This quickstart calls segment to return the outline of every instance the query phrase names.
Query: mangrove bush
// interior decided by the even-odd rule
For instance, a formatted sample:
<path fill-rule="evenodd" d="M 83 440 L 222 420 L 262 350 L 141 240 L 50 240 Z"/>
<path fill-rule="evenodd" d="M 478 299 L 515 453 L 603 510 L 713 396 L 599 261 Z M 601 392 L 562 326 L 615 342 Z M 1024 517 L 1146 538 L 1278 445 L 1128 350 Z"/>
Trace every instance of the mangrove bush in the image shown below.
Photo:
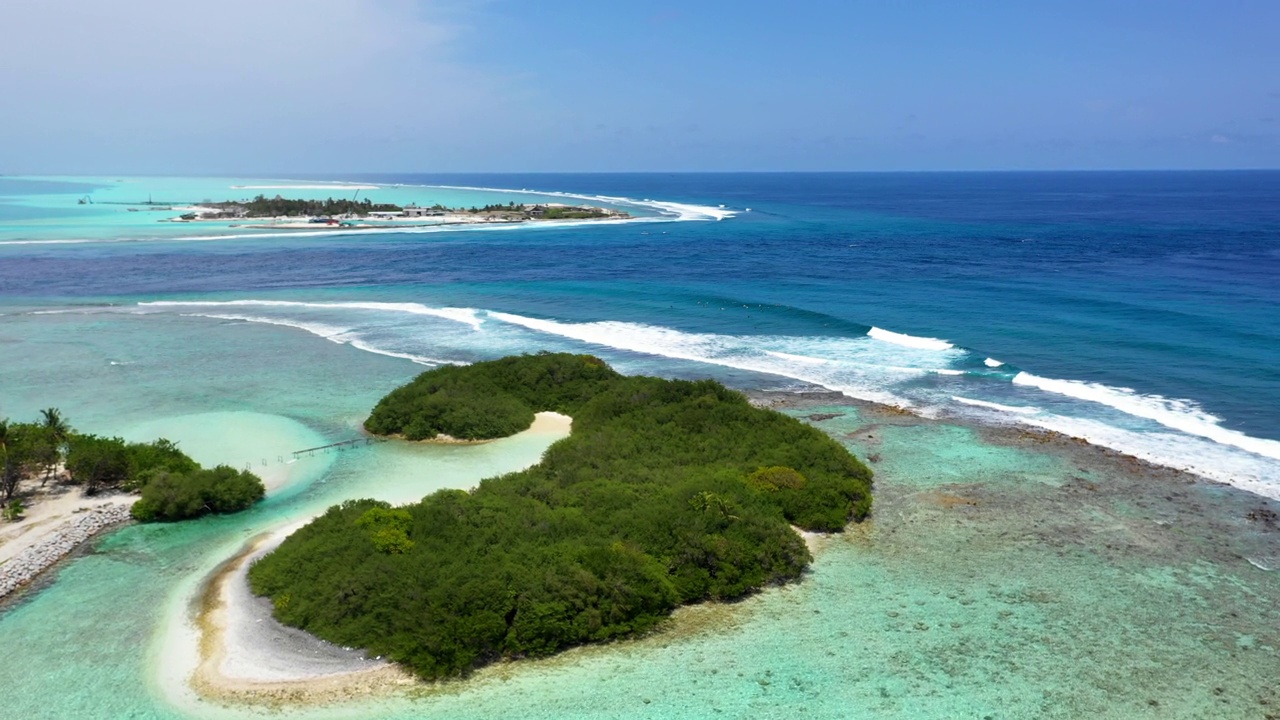
<path fill-rule="evenodd" d="M 680 604 L 738 598 L 765 586 L 797 579 L 812 559 L 793 527 L 834 532 L 870 513 L 871 471 L 824 433 L 780 413 L 754 407 L 740 394 L 711 381 L 694 382 L 620 376 L 593 356 L 543 354 L 429 371 L 381 400 L 366 426 L 373 432 L 406 434 L 412 423 L 423 422 L 423 436 L 523 430 L 535 411 L 556 410 L 574 415 L 573 435 L 552 445 L 537 466 L 482 482 L 473 491 L 443 490 L 399 509 L 374 500 L 350 501 L 331 508 L 252 566 L 249 576 L 253 591 L 271 598 L 277 619 L 340 645 L 361 647 L 405 665 L 426 678 L 455 676 L 497 659 L 545 655 L 576 644 L 609 640 L 650 629 Z M 501 419 L 482 424 L 477 408 L 509 407 Z"/>

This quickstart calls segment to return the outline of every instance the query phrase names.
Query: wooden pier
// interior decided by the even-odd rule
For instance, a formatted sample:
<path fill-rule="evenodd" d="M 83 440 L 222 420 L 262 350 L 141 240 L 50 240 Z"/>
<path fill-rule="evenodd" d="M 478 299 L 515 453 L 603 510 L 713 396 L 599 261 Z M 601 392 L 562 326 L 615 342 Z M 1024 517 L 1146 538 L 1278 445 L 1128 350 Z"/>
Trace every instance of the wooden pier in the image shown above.
<path fill-rule="evenodd" d="M 308 455 L 318 452 L 327 452 L 332 449 L 341 451 L 351 447 L 364 446 L 383 441 L 381 438 L 366 437 L 343 441 L 301 450 L 293 451 L 292 455 L 295 459 L 304 455 Z"/>
<path fill-rule="evenodd" d="M 305 457 L 312 457 L 317 452 L 326 453 L 331 450 L 339 452 L 358 447 L 362 447 L 386 441 L 386 438 L 370 437 L 364 437 L 337 442 L 315 447 L 298 450 L 291 453 L 291 459 L 287 461 L 283 455 L 277 456 L 274 463 L 265 458 L 260 459 L 261 467 L 267 467 L 273 464 L 291 464 Z M 253 471 L 254 463 L 250 462 L 244 465 L 245 471 Z"/>

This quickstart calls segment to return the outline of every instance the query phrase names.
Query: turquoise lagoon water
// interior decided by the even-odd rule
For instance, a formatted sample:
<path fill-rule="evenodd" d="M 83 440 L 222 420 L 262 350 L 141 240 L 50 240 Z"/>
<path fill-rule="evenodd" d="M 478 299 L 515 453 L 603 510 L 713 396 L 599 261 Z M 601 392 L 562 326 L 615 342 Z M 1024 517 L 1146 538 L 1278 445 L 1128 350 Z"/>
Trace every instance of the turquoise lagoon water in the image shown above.
<path fill-rule="evenodd" d="M 610 227 L 242 239 L 195 243 L 77 216 L 39 229 L 31 217 L 78 212 L 75 193 L 124 193 L 96 178 L 74 187 L 24 185 L 0 211 L 0 227 L 25 244 L 0 246 L 0 415 L 22 418 L 55 404 L 82 430 L 136 436 L 169 431 L 192 453 L 282 476 L 286 486 L 248 514 L 167 526 L 129 527 L 108 535 L 0 613 L 0 645 L 23 662 L 0 664 L 13 717 L 689 717 L 1262 717 L 1278 711 L 1280 547 L 1272 520 L 1277 400 L 1275 289 L 1264 279 L 1276 260 L 1273 178 L 1059 176 L 1019 178 L 677 176 L 438 178 L 436 184 L 550 190 L 701 205 L 704 221 L 725 204 L 738 213 L 722 221 L 652 222 Z M 747 390 L 837 389 L 849 396 L 902 403 L 935 420 L 824 398 L 782 407 L 834 435 L 878 471 L 875 518 L 825 542 L 805 580 L 731 605 L 688 609 L 651 637 L 486 669 L 470 680 L 326 708 L 226 708 L 190 699 L 160 668 L 166 636 L 210 571 L 252 537 L 352 496 L 406 500 L 534 462 L 549 437 L 471 447 L 419 448 L 389 442 L 293 459 L 293 450 L 350 438 L 377 397 L 428 366 L 546 348 L 597 352 L 628 372 L 714 377 Z M 1021 435 L 1020 428 L 1057 427 L 1175 467 L 1190 466 L 1261 495 L 1202 481 L 1080 444 Z M 359 179 L 351 184 L 429 184 L 417 178 Z M 167 189 L 210 187 L 201 179 L 170 184 Z M 102 239 L 71 245 L 28 241 Z"/>
<path fill-rule="evenodd" d="M 247 200 L 259 195 L 306 199 L 372 199 L 378 203 L 431 205 L 438 203 L 450 207 L 468 207 L 510 202 L 521 203 L 552 202 L 579 204 L 586 202 L 626 210 L 638 218 L 659 215 L 659 208 L 621 198 L 571 197 L 519 188 L 496 192 L 458 186 L 425 188 L 417 184 L 376 184 L 354 182 L 260 179 L 160 177 L 43 177 L 8 179 L 0 185 L 0 242 L 20 243 L 39 242 L 68 243 L 116 241 L 137 242 L 184 239 L 188 241 L 226 240 L 228 235 L 279 237 L 279 231 L 235 227 L 262 221 L 179 223 L 169 222 L 199 203 Z M 296 237 L 303 233 L 297 230 L 285 233 Z M 431 219 L 419 220 L 413 224 L 431 223 Z"/>

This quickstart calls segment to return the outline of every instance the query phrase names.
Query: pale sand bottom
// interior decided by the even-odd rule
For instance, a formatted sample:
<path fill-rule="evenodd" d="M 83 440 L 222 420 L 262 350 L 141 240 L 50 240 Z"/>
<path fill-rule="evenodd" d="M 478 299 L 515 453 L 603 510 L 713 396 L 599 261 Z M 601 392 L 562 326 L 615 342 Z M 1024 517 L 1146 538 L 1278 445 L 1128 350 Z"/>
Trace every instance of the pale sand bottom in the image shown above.
<path fill-rule="evenodd" d="M 281 416 L 252 412 L 235 411 L 203 413 L 159 418 L 135 425 L 122 434 L 126 440 L 145 443 L 162 437 L 176 442 L 181 450 L 206 467 L 224 464 L 240 469 L 247 468 L 262 479 L 269 495 L 280 491 L 294 483 L 302 474 L 293 456 L 294 451 L 320 446 L 326 443 L 325 439 L 297 421 Z"/>

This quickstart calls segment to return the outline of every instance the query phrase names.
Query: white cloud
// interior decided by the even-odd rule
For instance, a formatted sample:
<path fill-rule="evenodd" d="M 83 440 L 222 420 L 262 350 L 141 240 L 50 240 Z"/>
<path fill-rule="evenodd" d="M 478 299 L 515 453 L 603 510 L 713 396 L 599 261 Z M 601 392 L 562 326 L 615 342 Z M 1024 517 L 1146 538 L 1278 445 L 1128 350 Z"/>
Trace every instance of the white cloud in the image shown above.
<path fill-rule="evenodd" d="M 160 153 L 199 153 L 198 143 L 224 148 L 224 165 L 241 166 L 275 146 L 280 155 L 273 167 L 294 167 L 309 154 L 412 143 L 445 136 L 455 129 L 473 129 L 527 98 L 493 70 L 482 72 L 456 59 L 459 44 L 476 36 L 467 25 L 471 3 L 442 0 L 221 0 L 215 4 L 162 1 L 14 0 L 0 6 L 0 94 L 8 106 L 0 116 L 0 133 L 25 139 L 26 145 L 0 148 L 0 172 L 36 165 L 65 151 L 94 156 L 150 157 Z"/>
<path fill-rule="evenodd" d="M 1210 138 L 1210 142 L 1217 144 L 1225 144 L 1230 143 L 1230 138 L 1224 135 L 1220 134 L 1213 134 Z"/>

